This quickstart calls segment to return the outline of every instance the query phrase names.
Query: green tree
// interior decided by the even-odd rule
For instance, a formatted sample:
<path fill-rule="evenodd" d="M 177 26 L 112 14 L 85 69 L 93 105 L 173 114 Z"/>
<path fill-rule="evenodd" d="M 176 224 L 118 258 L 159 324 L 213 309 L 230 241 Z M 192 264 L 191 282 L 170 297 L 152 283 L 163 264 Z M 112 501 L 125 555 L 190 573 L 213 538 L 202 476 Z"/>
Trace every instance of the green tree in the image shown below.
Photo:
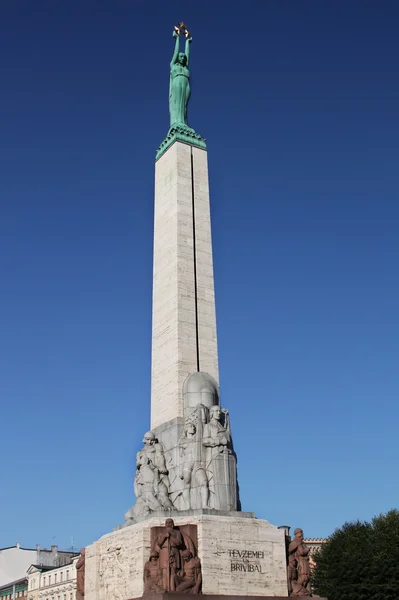
<path fill-rule="evenodd" d="M 315 554 L 314 558 L 316 565 L 313 571 L 312 580 L 315 593 L 326 597 L 330 600 L 399 600 L 399 511 L 393 510 L 386 514 L 374 518 L 371 523 L 364 522 L 346 523 L 331 536 L 326 544 Z"/>

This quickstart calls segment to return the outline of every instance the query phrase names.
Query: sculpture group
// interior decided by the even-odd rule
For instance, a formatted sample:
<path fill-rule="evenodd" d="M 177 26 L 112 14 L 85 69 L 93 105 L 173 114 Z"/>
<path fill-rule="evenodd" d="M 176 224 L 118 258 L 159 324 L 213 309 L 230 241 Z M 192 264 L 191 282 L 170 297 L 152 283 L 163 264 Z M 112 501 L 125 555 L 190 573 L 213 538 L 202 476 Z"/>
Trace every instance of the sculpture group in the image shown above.
<path fill-rule="evenodd" d="M 225 474 L 229 472 L 229 461 L 234 461 L 229 416 L 227 409 L 221 409 L 219 405 L 215 405 L 208 409 L 204 404 L 199 404 L 186 419 L 183 432 L 179 440 L 180 462 L 180 469 L 179 476 L 184 485 L 180 500 L 181 509 L 185 510 L 201 508 L 210 508 L 230 510 L 235 510 L 234 497 L 231 497 L 230 491 L 235 482 L 230 482 L 230 477 Z M 222 495 L 216 484 L 228 485 L 227 493 Z"/>
<path fill-rule="evenodd" d="M 176 511 L 202 509 L 229 510 L 237 510 L 236 458 L 233 452 L 229 413 L 217 404 L 212 404 L 218 397 L 215 383 L 209 375 L 202 373 L 195 373 L 192 377 L 196 382 L 201 379 L 201 392 L 186 391 L 187 404 L 196 400 L 204 401 L 193 406 L 187 405 L 185 410 L 186 416 L 182 427 L 176 435 L 176 440 L 168 450 L 153 431 L 146 433 L 143 440 L 143 448 L 137 453 L 134 486 L 136 503 L 125 516 L 126 523 L 136 522 L 156 511 Z M 186 390 L 191 390 L 190 385 L 186 385 Z"/>
<path fill-rule="evenodd" d="M 144 594 L 148 594 L 168 592 L 177 592 L 195 594 L 201 593 L 202 580 L 200 559 L 196 556 L 197 550 L 193 540 L 187 533 L 183 533 L 175 527 L 172 519 L 167 519 L 163 530 L 157 535 L 153 541 L 149 559 L 144 565 Z"/>

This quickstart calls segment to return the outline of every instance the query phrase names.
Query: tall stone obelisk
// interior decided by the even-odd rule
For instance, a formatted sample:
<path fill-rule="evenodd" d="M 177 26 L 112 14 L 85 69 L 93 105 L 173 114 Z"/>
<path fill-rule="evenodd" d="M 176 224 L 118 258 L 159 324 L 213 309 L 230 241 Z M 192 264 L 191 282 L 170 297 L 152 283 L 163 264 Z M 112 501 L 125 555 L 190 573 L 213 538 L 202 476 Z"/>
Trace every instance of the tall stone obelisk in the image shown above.
<path fill-rule="evenodd" d="M 183 140 L 178 128 L 172 126 L 167 142 L 159 153 L 155 169 L 154 263 L 153 274 L 152 374 L 151 407 L 151 429 L 175 418 L 184 416 L 183 385 L 188 376 L 196 372 L 207 372 L 218 381 L 218 360 L 210 214 L 207 155 L 204 143 L 199 148 L 195 138 L 189 141 Z"/>

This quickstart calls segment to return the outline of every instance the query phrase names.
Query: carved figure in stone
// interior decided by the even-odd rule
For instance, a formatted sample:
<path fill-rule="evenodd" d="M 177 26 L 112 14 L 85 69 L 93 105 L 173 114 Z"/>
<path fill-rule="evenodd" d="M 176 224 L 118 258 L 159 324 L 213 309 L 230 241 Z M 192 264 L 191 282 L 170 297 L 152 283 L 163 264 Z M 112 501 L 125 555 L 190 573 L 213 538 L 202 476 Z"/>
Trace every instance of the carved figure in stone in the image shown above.
<path fill-rule="evenodd" d="M 143 448 L 137 453 L 136 460 L 136 471 L 134 483 L 134 491 L 137 499 L 135 506 L 126 513 L 125 520 L 129 522 L 133 521 L 138 518 L 148 516 L 151 511 L 162 510 L 169 510 L 173 509 L 173 505 L 169 497 L 169 491 L 170 485 L 164 452 L 162 444 L 160 444 L 152 431 L 146 433 L 143 439 Z"/>
<path fill-rule="evenodd" d="M 211 458 L 221 453 L 228 453 L 231 440 L 230 427 L 229 428 L 228 412 L 226 409 L 222 409 L 217 404 L 209 409 L 209 423 L 205 424 L 204 429 L 204 436 L 202 441 L 203 445 L 211 449 Z M 222 415 L 224 418 L 224 423 L 222 426 Z"/>
<path fill-rule="evenodd" d="M 170 67 L 169 107 L 170 115 L 170 126 L 177 125 L 187 125 L 187 107 L 190 96 L 190 74 L 189 70 L 190 50 L 190 46 L 192 38 L 182 22 L 180 25 L 175 27 L 173 34 L 175 41 L 175 47 Z M 184 33 L 186 37 L 185 48 L 185 52 L 180 52 L 180 33 Z"/>
<path fill-rule="evenodd" d="M 183 552 L 188 551 L 191 557 L 196 557 L 196 549 L 193 541 L 190 536 L 175 527 L 173 519 L 166 519 L 164 530 L 157 535 L 152 545 L 152 552 L 159 554 L 159 566 L 161 574 L 160 585 L 167 592 L 171 592 L 176 591 L 177 587 L 183 583 L 183 578 L 191 577 L 191 569 L 195 567 L 191 562 L 185 570 Z M 186 572 L 186 576 L 181 574 Z M 187 588 L 189 587 L 187 582 Z"/>
<path fill-rule="evenodd" d="M 208 478 L 210 493 L 210 507 L 215 509 L 232 510 L 237 510 L 237 492 L 236 469 L 236 460 L 233 454 L 232 449 L 229 415 L 227 410 L 215 405 L 209 411 L 209 421 L 204 426 L 202 443 L 205 449 L 205 465 Z"/>
<path fill-rule="evenodd" d="M 176 592 L 181 592 L 195 594 L 201 593 L 202 581 L 201 566 L 201 562 L 199 558 L 193 556 L 190 550 L 185 550 L 181 553 L 182 561 L 182 567 L 177 579 L 178 583 L 176 587 Z"/>
<path fill-rule="evenodd" d="M 173 519 L 166 519 L 165 524 L 165 530 L 156 537 L 154 544 L 154 551 L 158 552 L 159 556 L 160 567 L 162 574 L 162 585 L 166 591 L 175 591 L 176 587 L 176 577 L 181 568 L 181 562 L 180 551 L 184 546 L 184 540 L 180 531 L 175 528 Z"/>
<path fill-rule="evenodd" d="M 146 512 L 157 510 L 162 510 L 162 505 L 157 496 L 157 481 L 158 475 L 151 462 L 146 456 L 145 454 L 141 454 L 138 458 L 136 465 L 137 470 L 135 480 L 135 493 L 138 501 L 135 506 L 140 507 L 143 503 L 146 508 Z"/>
<path fill-rule="evenodd" d="M 164 452 L 162 444 L 160 444 L 152 431 L 146 433 L 143 440 L 144 446 L 137 456 L 137 464 L 140 464 L 141 457 L 144 456 L 149 460 L 149 463 L 154 472 L 154 479 L 156 496 L 164 509 L 172 509 L 173 505 L 169 498 L 169 489 L 170 485 Z"/>
<path fill-rule="evenodd" d="M 76 600 L 83 600 L 84 596 L 85 574 L 85 549 L 83 548 L 80 552 L 80 556 L 75 566 L 77 575 Z"/>
<path fill-rule="evenodd" d="M 288 550 L 288 568 L 289 590 L 290 596 L 311 596 L 310 583 L 310 567 L 309 560 L 310 548 L 304 543 L 303 530 L 297 527 L 294 532 L 294 539 L 290 542 Z"/>
<path fill-rule="evenodd" d="M 179 442 L 181 456 L 180 471 L 179 476 L 183 481 L 185 486 L 182 493 L 183 510 L 208 507 L 209 495 L 208 479 L 202 457 L 201 430 L 202 419 L 197 419 L 197 425 L 193 420 L 193 414 L 186 420 L 183 434 Z M 197 410 L 196 415 L 199 415 Z"/>
<path fill-rule="evenodd" d="M 144 568 L 144 594 L 157 593 L 162 593 L 166 590 L 162 587 L 162 573 L 159 562 L 159 554 L 155 551 L 151 551 L 149 561 L 146 562 Z"/>

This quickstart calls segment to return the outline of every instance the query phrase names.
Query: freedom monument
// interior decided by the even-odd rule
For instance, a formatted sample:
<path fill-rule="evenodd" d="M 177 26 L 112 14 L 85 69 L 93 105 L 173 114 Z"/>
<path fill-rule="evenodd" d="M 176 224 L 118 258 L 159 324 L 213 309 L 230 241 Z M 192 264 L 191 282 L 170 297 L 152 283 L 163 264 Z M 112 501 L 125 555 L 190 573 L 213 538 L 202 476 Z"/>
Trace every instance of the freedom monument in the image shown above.
<path fill-rule="evenodd" d="M 85 571 L 85 600 L 126 600 L 152 594 L 208 594 L 212 595 L 280 597 L 309 595 L 309 550 L 304 543 L 301 530 L 295 530 L 295 538 L 290 545 L 284 530 L 241 510 L 237 478 L 237 468 L 229 412 L 220 402 L 217 339 L 207 154 L 205 139 L 188 125 L 187 108 L 190 95 L 190 47 L 193 39 L 184 24 L 180 23 L 174 30 L 175 45 L 170 67 L 169 105 L 170 129 L 156 153 L 153 276 L 151 406 L 151 428 L 143 437 L 143 448 L 137 453 L 134 480 L 135 504 L 126 512 L 124 524 L 86 548 Z M 179 48 L 182 36 L 185 40 L 184 52 Z"/>

